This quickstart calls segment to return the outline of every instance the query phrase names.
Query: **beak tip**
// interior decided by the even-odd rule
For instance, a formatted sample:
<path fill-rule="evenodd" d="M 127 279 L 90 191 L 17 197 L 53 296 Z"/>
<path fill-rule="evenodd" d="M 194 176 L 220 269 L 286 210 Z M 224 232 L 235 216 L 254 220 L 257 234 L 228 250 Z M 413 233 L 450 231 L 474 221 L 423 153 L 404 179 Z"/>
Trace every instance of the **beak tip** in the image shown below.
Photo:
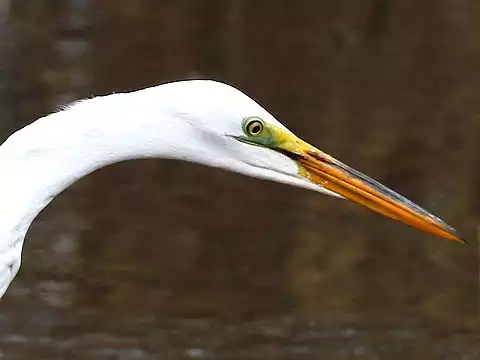
<path fill-rule="evenodd" d="M 452 229 L 451 228 L 449 232 L 450 234 L 449 238 L 455 241 L 459 242 L 463 244 L 468 244 L 468 241 L 459 234 L 456 230 Z"/>

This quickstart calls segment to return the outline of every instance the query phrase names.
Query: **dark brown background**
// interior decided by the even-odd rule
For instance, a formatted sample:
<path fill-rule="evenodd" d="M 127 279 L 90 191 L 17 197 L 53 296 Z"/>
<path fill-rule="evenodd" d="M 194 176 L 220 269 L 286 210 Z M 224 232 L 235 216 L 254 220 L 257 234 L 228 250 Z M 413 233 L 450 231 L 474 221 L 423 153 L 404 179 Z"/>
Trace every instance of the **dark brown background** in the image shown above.
<path fill-rule="evenodd" d="M 3 139 L 15 130 L 63 104 L 82 97 L 131 90 L 178 79 L 213 78 L 240 87 L 303 138 L 411 198 L 453 224 L 471 242 L 467 247 L 441 240 L 377 216 L 351 204 L 309 192 L 196 165 L 160 160 L 129 162 L 102 169 L 68 189 L 41 214 L 28 233 L 21 272 L 0 305 L 0 351 L 8 359 L 151 359 L 162 358 L 297 359 L 480 359 L 478 216 L 480 115 L 480 6 L 477 0 L 339 0 L 335 1 L 149 0 L 61 0 L 10 1 L 0 2 L 0 127 Z"/>

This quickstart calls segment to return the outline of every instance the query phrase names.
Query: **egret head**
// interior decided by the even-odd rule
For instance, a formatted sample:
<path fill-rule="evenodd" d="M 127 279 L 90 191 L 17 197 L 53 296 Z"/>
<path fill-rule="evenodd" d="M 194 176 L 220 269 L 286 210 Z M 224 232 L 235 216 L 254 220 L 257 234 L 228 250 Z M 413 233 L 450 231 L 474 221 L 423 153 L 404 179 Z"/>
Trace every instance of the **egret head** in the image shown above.
<path fill-rule="evenodd" d="M 60 111 L 43 117 L 14 133 L 0 147 L 0 159 L 3 166 L 2 180 L 3 204 L 0 250 L 0 298 L 19 269 L 24 236 L 35 217 L 55 196 L 80 178 L 100 168 L 121 161 L 139 158 L 157 157 L 178 159 L 226 169 L 247 175 L 300 187 L 351 200 L 380 214 L 448 239 L 461 241 L 455 230 L 441 220 L 407 199 L 307 143 L 296 136 L 253 100 L 233 87 L 213 81 L 197 81 L 177 82 L 123 94 L 114 94 L 76 102 Z"/>
<path fill-rule="evenodd" d="M 187 91 L 195 91 L 189 95 L 188 104 L 183 103 L 182 108 L 188 111 L 176 113 L 195 126 L 196 131 L 202 131 L 195 138 L 202 138 L 205 145 L 192 147 L 207 149 L 194 160 L 205 164 L 224 168 L 251 176 L 292 185 L 347 199 L 385 216 L 448 239 L 461 241 L 456 231 L 442 220 L 392 190 L 316 148 L 296 136 L 253 100 L 235 88 L 216 82 L 199 81 L 196 86 L 193 81 Z"/>

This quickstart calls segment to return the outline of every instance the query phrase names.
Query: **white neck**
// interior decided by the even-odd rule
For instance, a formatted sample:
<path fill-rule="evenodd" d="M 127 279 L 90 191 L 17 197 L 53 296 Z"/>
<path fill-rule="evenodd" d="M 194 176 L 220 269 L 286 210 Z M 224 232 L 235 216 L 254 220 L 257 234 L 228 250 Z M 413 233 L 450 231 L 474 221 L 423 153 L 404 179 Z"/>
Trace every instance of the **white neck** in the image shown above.
<path fill-rule="evenodd" d="M 151 97 L 138 96 L 136 92 L 97 98 L 75 104 L 71 108 L 44 117 L 13 134 L 0 148 L 0 162 L 3 168 L 0 192 L 0 199 L 12 206 L 0 207 L 0 232 L 11 232 L 14 228 L 25 234 L 30 224 L 41 210 L 58 194 L 78 179 L 101 167 L 124 160 L 145 157 L 174 157 L 181 158 L 186 144 L 179 143 L 178 136 L 171 136 L 173 131 L 185 131 L 181 128 L 189 125 L 184 121 L 180 121 L 167 112 L 169 99 L 161 96 L 155 96 L 155 102 L 147 103 Z"/>

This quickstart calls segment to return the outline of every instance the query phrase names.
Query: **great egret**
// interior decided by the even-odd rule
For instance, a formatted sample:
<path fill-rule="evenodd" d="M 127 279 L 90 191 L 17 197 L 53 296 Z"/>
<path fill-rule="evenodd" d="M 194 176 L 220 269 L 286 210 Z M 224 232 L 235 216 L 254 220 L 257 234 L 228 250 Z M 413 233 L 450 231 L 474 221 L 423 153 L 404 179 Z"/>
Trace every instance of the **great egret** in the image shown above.
<path fill-rule="evenodd" d="M 156 157 L 177 159 L 226 169 L 253 177 L 279 182 L 320 192 L 326 194 L 352 200 L 383 215 L 451 240 L 462 241 L 455 230 L 440 219 L 395 192 L 310 145 L 297 137 L 254 101 L 240 91 L 228 85 L 208 80 L 194 80 L 169 83 L 129 93 L 120 93 L 79 101 L 59 111 L 41 118 L 11 135 L 0 147 L 0 162 L 2 166 L 0 221 L 0 297 L 4 293 L 19 269 L 24 238 L 29 226 L 37 215 L 56 195 L 80 178 L 101 167 L 127 159 Z"/>

